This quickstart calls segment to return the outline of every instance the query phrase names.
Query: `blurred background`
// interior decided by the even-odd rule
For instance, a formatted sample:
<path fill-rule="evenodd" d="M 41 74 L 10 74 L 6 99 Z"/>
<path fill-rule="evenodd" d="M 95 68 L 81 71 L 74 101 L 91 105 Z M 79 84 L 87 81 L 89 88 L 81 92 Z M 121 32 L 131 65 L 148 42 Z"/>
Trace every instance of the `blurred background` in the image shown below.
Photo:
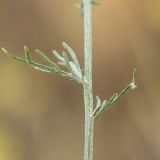
<path fill-rule="evenodd" d="M 93 61 L 94 95 L 99 95 L 103 100 L 109 97 L 114 93 L 119 91 L 127 84 L 131 81 L 132 70 L 135 66 L 138 70 L 138 79 L 137 77 L 138 88 L 134 91 L 129 93 L 125 96 L 110 110 L 97 119 L 95 126 L 95 135 L 94 152 L 95 160 L 160 160 L 160 149 L 160 98 L 160 87 L 159 83 L 160 79 L 159 69 L 160 65 L 159 61 L 160 57 L 160 0 L 101 0 L 99 6 L 93 8 L 93 28 L 94 34 Z M 84 111 L 82 87 L 74 82 L 70 82 L 66 79 L 56 75 L 39 72 L 26 65 L 18 63 L 1 53 L 0 56 L 0 160 L 83 160 L 83 155 Z M 83 19 L 75 8 L 76 0 L 0 0 L 0 46 L 16 53 L 21 57 L 23 54 L 23 46 L 26 45 L 32 50 L 34 60 L 39 60 L 35 55 L 34 50 L 38 48 L 45 52 L 50 58 L 52 49 L 62 51 L 61 42 L 65 41 L 75 50 L 82 66 L 83 66 Z"/>

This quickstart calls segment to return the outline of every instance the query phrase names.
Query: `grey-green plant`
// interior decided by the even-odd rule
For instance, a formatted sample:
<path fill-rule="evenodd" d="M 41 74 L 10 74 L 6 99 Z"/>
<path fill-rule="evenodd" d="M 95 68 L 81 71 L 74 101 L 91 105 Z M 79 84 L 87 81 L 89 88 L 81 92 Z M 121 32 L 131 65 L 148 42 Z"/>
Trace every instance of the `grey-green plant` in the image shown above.
<path fill-rule="evenodd" d="M 84 160 L 93 160 L 93 145 L 94 125 L 95 119 L 103 113 L 112 107 L 113 103 L 117 101 L 130 90 L 134 90 L 136 87 L 135 81 L 136 79 L 136 69 L 134 69 L 132 79 L 130 83 L 124 87 L 121 92 L 113 94 L 111 97 L 106 100 L 101 101 L 101 100 L 97 95 L 96 98 L 97 103 L 94 107 L 93 100 L 93 96 L 92 73 L 92 6 L 99 4 L 97 0 L 84 0 L 79 3 L 78 7 L 84 19 L 84 69 L 81 68 L 79 62 L 75 53 L 71 47 L 67 43 L 63 42 L 62 45 L 64 50 L 60 53 L 54 50 L 52 51 L 52 55 L 56 58 L 58 62 L 53 62 L 53 60 L 47 57 L 46 54 L 39 50 L 35 50 L 36 55 L 42 60 L 44 61 L 46 65 L 38 63 L 31 58 L 31 54 L 29 48 L 26 46 L 24 46 L 24 56 L 20 57 L 4 48 L 1 48 L 2 51 L 10 57 L 20 62 L 27 64 L 36 69 L 44 72 L 55 73 L 61 76 L 66 77 L 79 83 L 83 86 L 84 93 L 85 117 L 85 127 L 84 150 Z"/>

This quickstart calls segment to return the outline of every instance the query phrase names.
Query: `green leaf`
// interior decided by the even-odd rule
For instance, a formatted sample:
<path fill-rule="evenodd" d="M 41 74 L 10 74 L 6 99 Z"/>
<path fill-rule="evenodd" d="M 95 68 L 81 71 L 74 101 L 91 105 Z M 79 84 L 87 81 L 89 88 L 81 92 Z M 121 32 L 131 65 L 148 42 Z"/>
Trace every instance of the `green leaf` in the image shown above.
<path fill-rule="evenodd" d="M 44 61 L 48 63 L 51 67 L 35 62 L 31 59 L 30 52 L 27 46 L 24 46 L 24 48 L 25 58 L 23 58 L 19 57 L 5 49 L 6 48 L 1 48 L 2 51 L 10 57 L 22 63 L 28 64 L 32 67 L 36 69 L 44 72 L 55 73 L 68 78 L 76 81 L 80 83 L 84 83 L 83 82 L 81 79 L 81 74 L 78 72 L 76 67 L 74 63 L 69 61 L 67 54 L 64 52 L 62 52 L 63 56 L 63 58 L 58 52 L 54 51 L 53 52 L 54 56 L 61 61 L 59 62 L 64 64 L 62 65 L 66 65 L 64 66 L 67 67 L 70 72 L 71 73 L 62 70 L 62 69 L 48 58 L 42 51 L 38 50 L 36 50 L 36 54 Z"/>
<path fill-rule="evenodd" d="M 56 64 L 49 59 L 43 52 L 37 49 L 36 50 L 36 54 L 45 62 L 49 64 L 54 67 L 59 68 Z"/>
<path fill-rule="evenodd" d="M 23 58 L 17 56 L 10 52 L 4 48 L 1 48 L 2 51 L 10 57 L 22 63 L 28 63 L 28 61 Z"/>
<path fill-rule="evenodd" d="M 97 111 L 98 113 L 100 109 L 102 104 L 100 99 L 97 95 L 96 97 L 97 103 L 96 107 L 93 112 L 91 117 L 95 117 L 93 116 L 97 115 Z"/>
<path fill-rule="evenodd" d="M 24 51 L 26 59 L 30 64 L 31 61 L 30 52 L 28 47 L 26 46 L 24 46 Z"/>
<path fill-rule="evenodd" d="M 54 57 L 63 62 L 64 62 L 64 58 L 55 50 L 52 51 Z"/>
<path fill-rule="evenodd" d="M 26 47 L 24 47 L 25 55 L 26 59 L 19 57 L 5 49 L 6 48 L 1 48 L 2 51 L 10 57 L 22 63 L 28 64 L 32 67 L 38 70 L 45 72 L 55 73 L 66 77 L 72 78 L 70 74 L 64 71 L 62 71 L 59 67 L 58 69 L 54 67 L 51 67 L 40 64 L 31 60 L 28 48 Z"/>
<path fill-rule="evenodd" d="M 67 67 L 67 68 L 71 74 L 72 74 L 73 78 L 74 79 L 80 83 L 82 82 L 82 76 L 80 72 L 79 74 L 79 70 L 78 72 L 77 67 L 74 63 L 75 62 L 69 61 L 69 59 L 67 55 L 64 51 L 62 51 L 63 59 L 64 57 L 64 62 L 62 62 L 65 67 Z"/>
<path fill-rule="evenodd" d="M 107 101 L 105 99 L 103 102 L 101 106 L 100 107 L 96 107 L 94 111 L 93 112 L 93 117 L 95 118 L 99 117 L 99 115 L 111 108 L 113 103 L 114 103 L 120 99 L 120 97 L 121 97 L 127 93 L 129 93 L 127 92 L 136 88 L 135 79 L 136 81 L 136 69 L 134 69 L 132 78 L 132 82 L 125 87 L 124 88 L 120 93 L 116 93 L 111 96 Z"/>
<path fill-rule="evenodd" d="M 63 46 L 67 51 L 70 55 L 77 68 L 78 71 L 81 72 L 81 69 L 76 55 L 72 48 L 67 44 L 64 42 L 62 44 Z"/>
<path fill-rule="evenodd" d="M 71 68 L 69 59 L 67 55 L 63 50 L 62 53 L 64 60 L 65 63 L 64 64 L 68 69 L 72 74 L 72 69 Z"/>
<path fill-rule="evenodd" d="M 51 72 L 58 73 L 58 72 L 55 68 L 46 66 L 35 62 L 33 62 L 32 61 L 31 66 L 36 69 L 44 72 L 48 72 L 53 73 Z"/>
<path fill-rule="evenodd" d="M 101 101 L 99 97 L 100 96 L 96 96 L 97 103 L 96 107 L 100 107 L 101 105 Z"/>
<path fill-rule="evenodd" d="M 81 82 L 82 78 L 82 73 L 80 72 L 79 71 L 76 66 L 74 62 L 73 64 L 72 60 L 71 62 L 69 62 L 73 75 L 75 75 Z"/>

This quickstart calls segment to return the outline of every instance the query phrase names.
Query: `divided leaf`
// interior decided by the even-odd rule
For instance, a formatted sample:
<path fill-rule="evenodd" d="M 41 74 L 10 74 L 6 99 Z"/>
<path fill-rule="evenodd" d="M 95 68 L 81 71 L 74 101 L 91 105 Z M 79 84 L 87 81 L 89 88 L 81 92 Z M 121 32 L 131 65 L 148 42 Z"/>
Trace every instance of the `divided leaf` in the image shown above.
<path fill-rule="evenodd" d="M 25 58 L 19 57 L 15 55 L 16 54 L 10 52 L 3 48 L 1 48 L 2 51 L 10 57 L 22 63 L 28 64 L 32 67 L 38 70 L 45 72 L 55 73 L 63 76 L 70 77 L 70 73 L 69 75 L 68 73 L 63 71 L 58 67 L 54 66 L 50 67 L 42 64 L 40 64 L 31 60 L 29 48 L 28 50 L 28 47 L 24 46 L 24 48 Z M 44 54 L 43 57 L 41 53 L 41 57 L 42 56 L 44 61 Z"/>
<path fill-rule="evenodd" d="M 81 69 L 76 55 L 72 48 L 67 44 L 64 42 L 62 44 L 63 46 L 67 51 L 70 55 L 77 68 L 78 71 L 81 72 Z"/>
<path fill-rule="evenodd" d="M 99 105 L 101 101 L 100 101 L 99 97 L 97 98 L 96 96 L 97 100 L 97 105 L 93 112 L 92 116 L 94 117 L 92 118 L 97 118 L 98 116 L 112 107 L 112 104 L 119 100 L 120 97 L 124 95 L 130 90 L 132 90 L 136 88 L 135 80 L 136 78 L 136 69 L 134 69 L 132 78 L 132 82 L 125 87 L 120 93 L 116 93 L 111 96 L 108 100 L 105 100 L 101 103 L 103 104 L 99 106 Z"/>
<path fill-rule="evenodd" d="M 40 64 L 32 60 L 30 55 L 31 55 L 28 47 L 26 46 L 24 46 L 24 52 L 25 58 L 17 56 L 15 54 L 8 51 L 4 48 L 1 48 L 1 49 L 4 53 L 8 55 L 12 58 L 17 60 L 18 61 L 23 63 L 28 64 L 32 67 L 38 70 L 45 72 L 55 73 L 69 78 L 76 81 L 80 83 L 83 83 L 82 72 L 77 58 L 74 52 L 71 47 L 70 47 L 65 43 L 63 43 L 63 46 L 70 55 L 72 59 L 71 62 L 69 59 L 67 55 L 63 50 L 61 56 L 57 51 L 53 51 L 53 56 L 59 60 L 58 64 L 65 66 L 69 71 L 69 72 L 64 71 L 55 63 L 48 57 L 47 58 L 46 54 L 39 50 L 35 50 L 36 54 L 39 58 L 51 66 L 45 66 L 47 65 Z"/>
<path fill-rule="evenodd" d="M 15 55 L 4 48 L 1 48 L 2 51 L 10 57 L 22 63 L 28 63 L 27 60 L 26 60 L 23 58 L 15 56 Z"/>
<path fill-rule="evenodd" d="M 82 77 L 83 77 L 81 68 L 80 67 L 78 60 L 75 53 L 71 47 L 69 46 L 64 42 L 62 44 L 64 49 L 70 54 L 71 60 L 69 60 L 69 58 L 67 54 L 65 53 L 67 52 L 62 51 L 62 55 L 61 55 L 56 51 L 52 51 L 53 54 L 56 59 L 57 57 L 58 61 L 59 59 L 58 64 L 63 66 L 67 68 L 72 76 L 72 80 L 73 79 L 80 83 L 83 83 Z"/>

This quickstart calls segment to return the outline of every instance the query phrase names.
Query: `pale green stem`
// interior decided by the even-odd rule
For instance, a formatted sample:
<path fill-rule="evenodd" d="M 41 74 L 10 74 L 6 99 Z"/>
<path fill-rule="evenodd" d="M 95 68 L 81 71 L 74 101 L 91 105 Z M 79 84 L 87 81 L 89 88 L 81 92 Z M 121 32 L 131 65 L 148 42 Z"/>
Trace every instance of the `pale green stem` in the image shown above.
<path fill-rule="evenodd" d="M 85 139 L 84 156 L 84 160 L 93 160 L 93 139 L 94 121 L 90 116 L 93 110 L 93 100 L 92 81 L 92 15 L 91 0 L 84 0 L 84 40 L 84 50 L 85 68 L 85 78 L 87 82 L 87 83 L 84 84 L 84 92 L 85 110 Z"/>

